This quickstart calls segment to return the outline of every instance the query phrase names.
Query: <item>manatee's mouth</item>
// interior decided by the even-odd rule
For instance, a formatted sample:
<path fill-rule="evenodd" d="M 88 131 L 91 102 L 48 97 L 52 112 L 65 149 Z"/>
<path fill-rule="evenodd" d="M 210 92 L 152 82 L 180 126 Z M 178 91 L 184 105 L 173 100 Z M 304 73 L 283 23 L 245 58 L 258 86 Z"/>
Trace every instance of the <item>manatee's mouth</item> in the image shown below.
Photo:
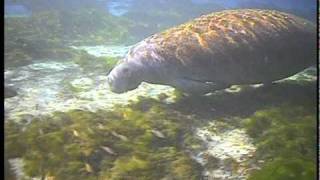
<path fill-rule="evenodd" d="M 128 90 L 117 88 L 113 86 L 110 86 L 109 84 L 110 90 L 114 93 L 115 93 L 119 94 L 124 93 L 128 91 L 130 90 Z"/>
<path fill-rule="evenodd" d="M 121 90 L 109 85 L 110 89 L 113 93 L 117 93 L 118 94 L 126 92 L 122 90 Z"/>
<path fill-rule="evenodd" d="M 115 86 L 114 79 L 112 76 L 108 75 L 107 77 L 107 81 L 110 89 L 112 92 L 120 94 L 120 93 L 124 93 L 125 91 L 125 90 L 118 88 Z"/>
<path fill-rule="evenodd" d="M 112 76 L 108 76 L 107 79 L 108 84 L 111 91 L 118 94 L 124 93 L 137 88 L 139 84 L 138 85 L 134 85 L 130 86 L 126 85 L 127 86 L 123 85 L 121 86 L 117 84 Z"/>
<path fill-rule="evenodd" d="M 133 90 L 138 87 L 126 88 L 117 88 L 113 86 L 111 86 L 109 85 L 111 91 L 114 93 L 120 94 L 123 93 Z"/>

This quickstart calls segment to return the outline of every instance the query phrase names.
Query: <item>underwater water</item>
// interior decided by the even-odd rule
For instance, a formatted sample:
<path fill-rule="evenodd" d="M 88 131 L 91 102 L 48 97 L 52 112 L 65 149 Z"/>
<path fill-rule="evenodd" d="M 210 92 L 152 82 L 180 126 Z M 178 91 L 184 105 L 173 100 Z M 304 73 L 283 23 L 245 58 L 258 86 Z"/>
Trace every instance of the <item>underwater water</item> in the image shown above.
<path fill-rule="evenodd" d="M 108 74 L 114 70 L 138 43 L 152 34 L 160 32 L 202 15 L 226 9 L 243 8 L 275 9 L 294 14 L 315 22 L 316 3 L 309 1 L 302 2 L 241 0 L 229 1 L 211 0 L 157 0 L 153 1 L 141 0 L 133 0 L 119 1 L 115 0 L 41 1 L 17 1 L 5 0 L 5 66 L 4 73 L 5 97 L 4 101 L 5 117 L 5 179 L 105 179 L 109 180 L 161 179 L 194 180 L 209 179 L 242 179 L 258 180 L 269 179 L 316 179 L 317 129 L 317 70 L 316 65 L 305 69 L 299 73 L 269 85 L 256 84 L 234 85 L 228 88 L 203 95 L 192 95 L 168 85 L 143 82 L 135 89 L 119 94 L 114 92 L 108 82 Z"/>
<path fill-rule="evenodd" d="M 20 17 L 18 16 L 22 17 L 29 16 L 30 14 L 30 13 L 23 5 L 7 4 L 5 7 L 5 15 L 8 16 L 13 16 Z"/>

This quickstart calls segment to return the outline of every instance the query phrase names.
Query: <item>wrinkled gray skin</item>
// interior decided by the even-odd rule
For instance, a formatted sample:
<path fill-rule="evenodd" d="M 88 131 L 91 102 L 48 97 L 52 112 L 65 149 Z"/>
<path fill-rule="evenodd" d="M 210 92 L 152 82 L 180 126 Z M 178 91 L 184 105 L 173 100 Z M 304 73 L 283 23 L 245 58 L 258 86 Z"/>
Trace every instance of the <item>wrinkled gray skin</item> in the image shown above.
<path fill-rule="evenodd" d="M 144 72 L 144 68 L 141 66 L 131 62 L 125 62 L 127 63 L 118 64 L 120 65 L 116 66 L 108 76 L 108 81 L 111 91 L 115 92 L 116 93 L 123 93 L 127 91 L 132 90 L 138 87 L 139 85 L 143 80 L 142 75 L 143 77 Z"/>
<path fill-rule="evenodd" d="M 206 71 L 211 67 L 204 67 L 202 72 L 200 67 L 195 66 L 190 68 L 186 68 L 183 66 L 179 66 L 173 65 L 163 60 L 159 60 L 159 56 L 155 55 L 152 58 L 148 57 L 148 58 L 138 53 L 130 52 L 135 55 L 129 55 L 113 68 L 107 77 L 108 83 L 112 92 L 117 93 L 123 93 L 135 89 L 143 82 L 155 84 L 169 85 L 188 94 L 192 94 L 201 95 L 218 90 L 226 89 L 232 85 L 251 84 L 256 84 L 261 83 L 266 84 L 270 84 L 274 81 L 289 77 L 315 64 L 312 60 L 313 58 L 312 52 L 306 57 L 306 61 L 294 61 L 290 64 L 286 63 L 284 64 L 270 63 L 266 60 L 268 57 L 263 57 L 266 63 L 254 64 L 250 67 L 248 64 L 248 70 L 244 69 L 236 70 L 231 69 L 229 73 L 225 68 L 212 68 L 212 70 Z M 208 72 L 214 72 L 213 76 L 207 76 Z M 135 52 L 140 50 L 141 47 L 133 49 Z M 261 74 L 256 74 L 258 68 Z M 217 67 L 224 67 L 221 65 L 217 64 Z M 295 59 L 301 58 L 300 56 Z"/>
<path fill-rule="evenodd" d="M 137 63 L 142 59 L 136 58 L 131 59 L 127 59 L 121 62 L 111 71 L 107 77 L 108 83 L 112 92 L 117 93 L 124 93 L 131 90 L 135 89 L 143 82 L 147 82 L 147 83 L 167 85 L 171 86 L 190 94 L 203 94 L 207 93 L 212 90 L 215 90 L 227 88 L 229 86 L 223 83 L 217 84 L 207 81 L 193 80 L 192 77 L 180 77 L 178 69 L 165 64 L 161 65 L 157 65 L 152 63 Z"/>
<path fill-rule="evenodd" d="M 170 79 L 168 78 L 174 78 L 174 76 L 168 76 L 167 71 L 171 70 L 164 67 L 165 63 L 157 63 L 157 57 L 153 57 L 154 61 L 145 57 L 139 53 L 133 53 L 147 45 L 143 41 L 130 50 L 126 58 L 119 62 L 113 70 L 109 74 L 107 78 L 108 79 L 108 83 L 112 92 L 119 93 L 123 93 L 134 89 L 138 87 L 142 82 L 146 82 L 155 84 L 159 84 L 172 85 L 172 83 L 169 83 Z M 135 55 L 129 55 L 133 54 Z"/>
<path fill-rule="evenodd" d="M 206 40 L 211 50 L 209 51 L 199 46 L 193 46 L 197 40 L 195 34 L 190 34 L 182 38 L 171 37 L 166 39 L 160 34 L 156 34 L 142 41 L 132 48 L 127 55 L 108 75 L 108 81 L 111 91 L 118 93 L 123 93 L 137 88 L 141 82 L 168 85 L 189 94 L 203 94 L 227 88 L 232 85 L 251 84 L 270 84 L 275 81 L 289 77 L 311 66 L 316 64 L 316 26 L 310 24 L 309 22 L 296 18 L 297 25 L 292 25 L 282 29 L 273 28 L 266 29 L 262 28 L 258 28 L 254 31 L 259 39 L 250 38 L 247 34 L 239 33 L 235 36 L 227 30 L 221 37 L 209 38 Z M 232 36 L 238 45 L 238 48 L 234 48 L 233 44 L 227 42 L 223 37 L 227 35 Z M 246 42 L 241 40 L 246 38 Z"/>
<path fill-rule="evenodd" d="M 312 50 L 310 51 L 310 55 L 305 57 L 306 60 L 301 60 L 302 57 L 296 57 L 295 60 L 290 63 L 272 63 L 267 60 L 268 56 L 264 56 L 263 63 L 253 64 L 247 66 L 248 69 L 230 69 L 230 73 L 223 64 L 217 64 L 218 68 L 212 67 L 202 67 L 194 66 L 190 68 L 173 64 L 162 59 L 155 53 L 151 53 L 152 57 L 147 57 L 137 52 L 141 49 L 149 48 L 149 51 L 155 52 L 148 47 L 146 42 L 142 41 L 136 48 L 131 49 L 126 58 L 121 61 L 109 74 L 107 77 L 111 91 L 115 93 L 123 93 L 135 89 L 143 82 L 155 84 L 169 85 L 188 94 L 194 94 L 201 95 L 230 87 L 231 85 L 252 84 L 262 83 L 265 84 L 270 84 L 274 81 L 289 77 L 315 64 L 314 56 Z M 293 50 L 293 52 L 288 52 L 295 56 L 294 51 L 299 52 L 299 50 Z M 261 73 L 257 74 L 257 68 Z M 209 73 L 213 73 L 213 75 L 206 75 Z M 236 64 L 232 67 L 238 67 Z"/>

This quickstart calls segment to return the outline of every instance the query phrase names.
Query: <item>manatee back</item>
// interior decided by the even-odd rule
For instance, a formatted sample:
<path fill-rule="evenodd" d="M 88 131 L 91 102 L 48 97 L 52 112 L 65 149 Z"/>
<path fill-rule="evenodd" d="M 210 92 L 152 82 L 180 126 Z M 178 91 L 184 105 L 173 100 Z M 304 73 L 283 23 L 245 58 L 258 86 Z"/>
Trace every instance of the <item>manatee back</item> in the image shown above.
<path fill-rule="evenodd" d="M 277 80 L 287 77 L 296 73 L 311 65 L 316 63 L 316 26 L 308 21 L 293 15 L 281 12 L 270 10 L 242 9 L 244 10 L 227 10 L 202 16 L 189 22 L 150 37 L 144 40 L 142 44 L 132 50 L 131 54 L 138 53 L 146 61 L 158 61 L 168 67 L 172 67 L 184 76 L 189 76 L 201 80 L 222 81 L 235 84 L 240 83 L 254 83 Z"/>

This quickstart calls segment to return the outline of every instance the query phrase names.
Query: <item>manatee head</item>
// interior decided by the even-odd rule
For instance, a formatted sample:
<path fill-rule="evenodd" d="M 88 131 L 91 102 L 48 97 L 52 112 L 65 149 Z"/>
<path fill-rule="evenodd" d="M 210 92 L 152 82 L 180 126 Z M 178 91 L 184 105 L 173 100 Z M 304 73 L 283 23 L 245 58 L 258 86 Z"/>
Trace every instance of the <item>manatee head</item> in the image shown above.
<path fill-rule="evenodd" d="M 143 80 L 143 68 L 138 64 L 131 62 L 126 62 L 124 61 L 115 66 L 108 75 L 107 78 L 108 83 L 112 92 L 117 93 L 123 93 L 134 89 L 138 87 Z"/>

